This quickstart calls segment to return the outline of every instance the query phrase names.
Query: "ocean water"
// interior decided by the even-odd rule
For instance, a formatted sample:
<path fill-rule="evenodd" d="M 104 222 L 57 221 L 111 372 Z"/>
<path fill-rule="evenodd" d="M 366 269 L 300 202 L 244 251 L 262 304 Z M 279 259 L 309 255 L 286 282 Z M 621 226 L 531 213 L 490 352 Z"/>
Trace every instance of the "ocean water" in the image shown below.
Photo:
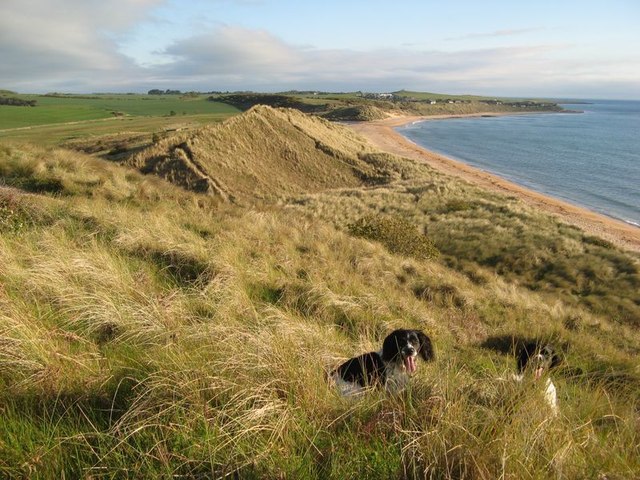
<path fill-rule="evenodd" d="M 588 104 L 563 104 L 567 109 L 584 111 L 581 113 L 538 114 L 496 117 L 481 117 L 424 121 L 398 128 L 398 132 L 418 145 L 456 159 L 531 189 L 624 221 L 640 228 L 640 101 L 585 100 Z"/>

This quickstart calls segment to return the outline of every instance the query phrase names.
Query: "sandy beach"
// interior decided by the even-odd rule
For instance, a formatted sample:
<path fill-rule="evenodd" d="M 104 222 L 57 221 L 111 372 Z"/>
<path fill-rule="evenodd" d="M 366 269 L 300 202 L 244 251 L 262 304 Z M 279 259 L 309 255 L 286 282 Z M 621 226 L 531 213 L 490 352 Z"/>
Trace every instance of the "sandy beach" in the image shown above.
<path fill-rule="evenodd" d="M 448 157 L 430 151 L 415 144 L 396 132 L 394 128 L 418 121 L 457 117 L 501 115 L 494 113 L 467 115 L 449 115 L 422 117 L 400 116 L 377 121 L 353 123 L 348 126 L 366 138 L 374 145 L 384 151 L 413 159 L 426 164 L 444 173 L 458 177 L 482 187 L 517 197 L 528 204 L 557 216 L 567 223 L 577 226 L 589 234 L 601 237 L 624 249 L 640 252 L 640 229 L 626 223 L 526 188 Z"/>

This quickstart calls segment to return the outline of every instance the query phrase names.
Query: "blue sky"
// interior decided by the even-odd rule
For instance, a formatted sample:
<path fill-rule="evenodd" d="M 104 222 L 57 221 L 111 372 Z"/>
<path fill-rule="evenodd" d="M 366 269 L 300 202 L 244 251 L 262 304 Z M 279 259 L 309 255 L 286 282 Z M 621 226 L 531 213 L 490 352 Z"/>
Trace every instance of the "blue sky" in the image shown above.
<path fill-rule="evenodd" d="M 151 88 L 175 88 L 183 90 L 244 90 L 277 91 L 290 89 L 344 91 L 392 91 L 404 88 L 425 91 L 494 95 L 640 99 L 640 0 L 583 1 L 565 0 L 527 2 L 512 0 L 389 1 L 189 0 L 3 0 L 0 21 L 0 87 L 25 92 L 66 91 L 72 92 L 145 91 Z"/>

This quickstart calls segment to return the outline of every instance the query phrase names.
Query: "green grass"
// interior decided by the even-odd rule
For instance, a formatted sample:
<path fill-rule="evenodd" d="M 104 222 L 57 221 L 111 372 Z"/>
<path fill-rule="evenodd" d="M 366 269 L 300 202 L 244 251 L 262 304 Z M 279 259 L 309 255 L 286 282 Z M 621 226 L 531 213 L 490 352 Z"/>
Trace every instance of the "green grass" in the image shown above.
<path fill-rule="evenodd" d="M 68 124 L 53 124 L 29 127 L 29 128 L 0 131 L 0 140 L 43 145 L 59 145 L 74 140 L 85 140 L 90 144 L 93 138 L 96 143 L 100 141 L 101 137 L 113 135 L 123 135 L 148 134 L 170 130 L 194 128 L 224 120 L 230 116 L 227 112 L 218 114 L 186 115 L 153 117 L 112 117 L 99 120 L 93 120 Z"/>
<path fill-rule="evenodd" d="M 196 97 L 183 97 L 172 95 L 161 96 L 157 95 L 130 95 L 58 96 L 54 97 L 39 95 L 19 95 L 18 98 L 33 99 L 37 101 L 37 107 L 20 107 L 0 106 L 0 130 L 69 122 L 79 122 L 91 120 L 114 118 L 114 112 L 129 116 L 169 116 L 173 110 L 177 116 L 184 115 L 223 115 L 227 116 L 237 113 L 236 109 L 228 105 L 215 102 L 207 101 L 206 96 Z"/>
<path fill-rule="evenodd" d="M 445 99 L 474 101 L 487 100 L 499 100 L 508 102 L 513 101 L 531 100 L 548 102 L 550 100 L 527 97 L 529 98 L 520 97 L 500 97 L 490 96 L 470 95 L 466 94 L 460 95 L 454 95 L 438 93 L 401 90 L 392 93 L 401 98 L 406 98 L 418 100 L 425 100 L 429 99 L 434 100 L 447 100 Z"/>
<path fill-rule="evenodd" d="M 454 95 L 402 91 L 394 93 L 395 99 L 382 99 L 363 97 L 362 92 L 342 93 L 307 93 L 263 94 L 245 93 L 229 95 L 216 95 L 212 97 L 220 101 L 229 103 L 245 111 L 258 103 L 276 107 L 296 108 L 306 113 L 317 114 L 333 120 L 359 120 L 364 121 L 382 118 L 388 113 L 403 115 L 422 115 L 463 114 L 487 112 L 560 111 L 561 107 L 554 104 L 544 105 L 533 105 L 523 108 L 506 104 L 494 105 L 481 102 L 492 98 L 467 95 Z M 437 100 L 438 104 L 432 105 L 419 101 L 426 99 Z M 455 101 L 461 99 L 464 103 L 453 103 L 441 102 L 447 99 Z"/>
<path fill-rule="evenodd" d="M 427 100 L 425 99 L 440 100 L 448 99 L 473 100 L 492 99 L 495 97 L 487 97 L 475 95 L 453 95 L 437 93 L 427 92 L 410 91 L 406 90 L 401 90 L 393 93 L 402 98 L 411 98 L 419 100 Z"/>

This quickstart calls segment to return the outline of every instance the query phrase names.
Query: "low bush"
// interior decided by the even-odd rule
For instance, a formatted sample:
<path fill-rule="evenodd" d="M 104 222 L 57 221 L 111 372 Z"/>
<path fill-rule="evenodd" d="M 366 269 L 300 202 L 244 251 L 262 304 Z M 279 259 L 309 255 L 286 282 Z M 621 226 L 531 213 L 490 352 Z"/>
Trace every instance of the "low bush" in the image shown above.
<path fill-rule="evenodd" d="M 349 225 L 348 228 L 351 234 L 357 237 L 361 237 L 382 243 L 390 252 L 420 259 L 426 259 L 438 257 L 439 252 L 430 239 L 425 235 L 419 233 L 415 226 L 403 218 L 398 216 L 392 215 L 383 216 L 377 215 L 368 215 Z"/>

